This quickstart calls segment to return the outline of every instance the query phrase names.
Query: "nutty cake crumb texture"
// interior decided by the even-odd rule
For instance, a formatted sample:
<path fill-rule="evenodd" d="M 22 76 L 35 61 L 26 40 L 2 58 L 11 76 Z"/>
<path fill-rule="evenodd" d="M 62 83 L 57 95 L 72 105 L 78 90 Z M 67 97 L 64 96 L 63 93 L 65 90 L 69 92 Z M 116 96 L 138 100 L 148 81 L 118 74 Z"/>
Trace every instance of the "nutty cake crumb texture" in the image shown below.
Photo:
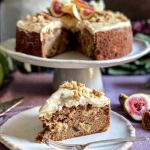
<path fill-rule="evenodd" d="M 73 107 L 69 108 L 65 107 L 60 111 L 58 111 L 51 115 L 38 118 L 43 122 L 43 124 L 44 130 L 38 135 L 37 140 L 39 142 L 43 142 L 43 139 L 46 138 L 56 141 L 63 140 L 70 138 L 86 135 L 92 134 L 94 133 L 103 132 L 107 131 L 110 125 L 110 121 L 109 106 L 106 106 L 102 108 L 97 108 L 92 106 L 92 105 L 89 105 L 85 106 L 81 106 Z"/>

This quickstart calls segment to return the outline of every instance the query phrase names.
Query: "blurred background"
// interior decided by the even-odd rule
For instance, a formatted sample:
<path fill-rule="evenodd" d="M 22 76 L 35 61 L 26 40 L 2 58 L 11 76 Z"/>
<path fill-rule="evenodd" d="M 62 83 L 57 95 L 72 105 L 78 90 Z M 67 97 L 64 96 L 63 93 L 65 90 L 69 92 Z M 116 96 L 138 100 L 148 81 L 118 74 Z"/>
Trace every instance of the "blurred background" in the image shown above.
<path fill-rule="evenodd" d="M 4 41 L 10 38 L 14 38 L 15 37 L 16 27 L 16 22 L 28 14 L 32 14 L 35 12 L 42 10 L 46 10 L 47 6 L 49 6 L 51 0 L 0 0 L 0 42 Z M 150 42 L 150 0 L 118 0 L 104 0 L 105 6 L 106 4 L 106 9 L 123 12 L 127 17 L 131 19 L 134 33 L 135 37 L 139 38 L 146 41 Z M 150 72 L 150 53 L 142 58 L 132 63 L 126 64 L 120 66 L 103 69 L 102 70 L 103 74 L 120 75 L 127 75 L 136 74 L 134 75 L 149 74 Z M 41 67 L 32 66 L 28 64 L 23 64 L 15 61 L 14 60 L 12 65 L 11 63 L 11 70 L 18 70 L 24 73 L 47 71 L 50 72 L 48 71 L 54 70 Z"/>

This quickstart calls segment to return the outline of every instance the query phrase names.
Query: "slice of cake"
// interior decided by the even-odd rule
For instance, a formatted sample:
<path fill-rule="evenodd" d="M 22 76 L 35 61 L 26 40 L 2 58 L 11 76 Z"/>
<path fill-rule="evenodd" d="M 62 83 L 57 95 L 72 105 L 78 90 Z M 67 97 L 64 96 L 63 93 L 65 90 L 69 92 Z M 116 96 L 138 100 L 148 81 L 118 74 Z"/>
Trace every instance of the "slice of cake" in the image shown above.
<path fill-rule="evenodd" d="M 42 57 L 51 57 L 61 53 L 67 50 L 69 42 L 68 43 L 69 37 L 69 33 L 71 33 L 62 27 L 62 22 L 58 20 L 44 12 L 40 12 L 42 13 L 38 13 L 32 16 L 26 16 L 26 18 L 17 22 L 16 39 L 16 51 L 32 55 Z"/>
<path fill-rule="evenodd" d="M 37 138 L 37 142 L 42 142 L 44 138 L 53 140 L 58 141 L 70 138 L 87 135 L 107 131 L 110 125 L 110 101 L 106 96 L 105 98 L 104 93 L 96 91 L 95 89 L 90 89 L 85 87 L 82 83 L 78 83 L 74 81 L 70 82 L 65 82 L 64 84 L 60 85 L 59 89 L 53 94 L 51 96 L 46 102 L 40 109 L 39 114 L 39 119 L 42 121 L 44 130 L 41 132 Z"/>

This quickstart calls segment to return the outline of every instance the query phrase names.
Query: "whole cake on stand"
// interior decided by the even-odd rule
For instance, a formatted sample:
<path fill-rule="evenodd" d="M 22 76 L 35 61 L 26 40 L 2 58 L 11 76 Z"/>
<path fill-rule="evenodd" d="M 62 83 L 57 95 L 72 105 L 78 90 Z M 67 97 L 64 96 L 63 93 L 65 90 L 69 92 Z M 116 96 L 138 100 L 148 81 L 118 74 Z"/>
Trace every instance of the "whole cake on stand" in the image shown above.
<path fill-rule="evenodd" d="M 93 59 L 98 60 L 102 60 L 118 58 L 125 56 L 131 52 L 132 48 L 133 38 L 130 21 L 122 14 L 118 12 L 104 11 L 97 11 L 94 7 L 83 1 L 75 0 L 69 2 L 71 3 L 65 3 L 64 5 L 62 1 L 52 0 L 51 5 L 49 9 L 51 13 L 42 12 L 36 14 L 32 16 L 28 16 L 23 20 L 17 21 L 16 44 L 16 51 L 24 53 L 41 57 L 52 57 L 67 51 L 74 50 L 80 51 L 84 55 Z"/>

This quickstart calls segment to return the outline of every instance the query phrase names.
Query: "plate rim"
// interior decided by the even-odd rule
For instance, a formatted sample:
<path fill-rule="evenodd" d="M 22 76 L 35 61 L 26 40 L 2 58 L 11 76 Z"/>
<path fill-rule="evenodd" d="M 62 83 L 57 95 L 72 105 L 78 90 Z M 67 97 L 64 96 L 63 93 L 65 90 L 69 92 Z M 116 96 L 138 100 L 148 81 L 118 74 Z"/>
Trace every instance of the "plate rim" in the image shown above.
<path fill-rule="evenodd" d="M 108 67 L 114 65 L 116 65 L 118 63 L 120 64 L 132 61 L 141 57 L 145 55 L 149 52 L 150 52 L 150 44 L 146 41 L 141 40 L 136 38 L 134 38 L 133 43 L 134 41 L 140 43 L 141 43 L 145 45 L 145 49 L 141 52 L 134 55 L 122 57 L 120 58 L 105 60 L 78 60 L 72 59 L 74 60 L 68 59 L 63 59 L 47 58 L 39 57 L 22 53 L 21 52 L 17 52 L 13 50 L 8 49 L 5 47 L 3 45 L 8 42 L 11 41 L 15 42 L 15 38 L 12 38 L 0 43 L 0 51 L 2 51 L 14 59 L 17 60 L 16 57 L 20 57 L 26 59 L 24 58 L 28 58 L 28 62 L 27 63 L 30 61 L 31 62 L 35 65 L 37 65 L 36 62 L 37 61 L 43 62 L 46 63 L 62 63 L 72 65 L 80 65 L 78 64 L 85 66 L 82 68 L 88 68 L 88 65 L 92 65 L 94 68 L 94 64 L 97 68 L 97 66 L 101 67 L 102 66 Z M 56 68 L 55 65 L 51 64 L 48 65 L 50 65 L 49 67 Z M 69 67 L 62 67 L 58 65 L 57 68 L 71 68 Z M 40 65 L 43 66 L 47 67 L 49 66 L 47 65 Z M 81 68 L 79 67 L 72 67 L 75 68 Z M 20 60 L 17 61 L 21 62 Z"/>
<path fill-rule="evenodd" d="M 27 111 L 31 111 L 33 109 L 39 109 L 40 107 L 41 106 L 36 106 L 18 113 L 18 114 L 15 115 L 10 118 L 5 122 L 1 125 L 0 130 L 0 142 L 8 148 L 14 150 L 21 150 L 23 149 L 16 146 L 12 143 L 11 142 L 6 140 L 3 136 L 3 135 L 6 135 L 1 133 L 3 129 L 1 128 L 3 128 L 7 125 L 5 124 L 9 122 L 7 121 L 10 121 L 15 118 L 18 116 L 16 115 L 21 115 L 21 114 L 26 112 Z M 135 137 L 136 136 L 135 131 L 135 129 L 129 120 L 124 117 L 118 113 L 114 111 L 110 110 L 110 112 L 120 118 L 125 121 L 127 125 L 130 130 L 130 135 L 131 137 Z M 124 144 L 122 144 L 122 146 L 118 149 L 121 150 L 126 150 L 130 148 L 133 144 L 133 142 L 124 142 Z"/>

